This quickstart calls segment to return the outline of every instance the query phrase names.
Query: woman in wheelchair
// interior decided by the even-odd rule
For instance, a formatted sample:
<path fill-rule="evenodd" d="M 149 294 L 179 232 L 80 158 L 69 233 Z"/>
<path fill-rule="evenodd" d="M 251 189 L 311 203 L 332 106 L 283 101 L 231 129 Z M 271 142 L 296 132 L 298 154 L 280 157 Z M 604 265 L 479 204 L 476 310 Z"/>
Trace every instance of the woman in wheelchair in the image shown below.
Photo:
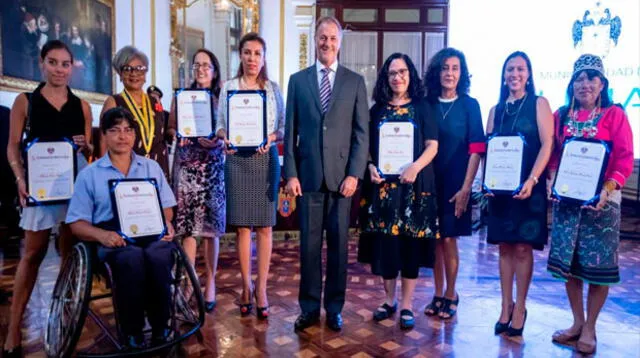
<path fill-rule="evenodd" d="M 157 162 L 135 154 L 132 149 L 135 139 L 135 122 L 130 112 L 121 107 L 116 107 L 104 113 L 101 119 L 100 128 L 108 150 L 107 154 L 80 172 L 76 179 L 74 196 L 71 200 L 66 219 L 74 235 L 85 241 L 98 242 L 98 257 L 108 264 L 112 274 L 114 299 L 118 320 L 123 337 L 130 348 L 135 349 L 144 347 L 143 329 L 145 324 L 145 310 L 152 329 L 153 344 L 165 343 L 170 333 L 168 322 L 170 318 L 171 304 L 171 271 L 174 259 L 175 244 L 172 240 L 174 232 L 171 222 L 172 216 L 172 209 L 177 203 L 161 169 Z M 113 223 L 115 222 L 108 184 L 109 179 L 124 179 L 127 178 L 153 178 L 157 181 L 160 200 L 166 220 L 168 234 L 161 239 L 145 243 L 129 242 L 116 232 Z"/>

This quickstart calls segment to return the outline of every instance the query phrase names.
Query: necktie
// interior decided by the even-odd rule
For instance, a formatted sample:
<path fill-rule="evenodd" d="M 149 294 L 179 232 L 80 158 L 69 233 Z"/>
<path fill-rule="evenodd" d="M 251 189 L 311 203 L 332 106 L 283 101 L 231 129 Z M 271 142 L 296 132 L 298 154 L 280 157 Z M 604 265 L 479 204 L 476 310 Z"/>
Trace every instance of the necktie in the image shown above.
<path fill-rule="evenodd" d="M 323 114 L 327 112 L 332 91 L 329 79 L 329 72 L 332 71 L 328 68 L 323 68 L 321 71 L 322 75 L 320 89 L 320 98 L 322 110 Z"/>

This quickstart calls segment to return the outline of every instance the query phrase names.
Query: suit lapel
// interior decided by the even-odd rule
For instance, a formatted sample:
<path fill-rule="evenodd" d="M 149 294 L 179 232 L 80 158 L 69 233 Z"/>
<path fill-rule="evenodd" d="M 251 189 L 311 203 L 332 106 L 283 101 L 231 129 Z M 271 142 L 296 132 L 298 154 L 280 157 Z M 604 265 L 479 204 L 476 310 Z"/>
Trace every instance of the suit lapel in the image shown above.
<path fill-rule="evenodd" d="M 343 67 L 339 65 L 336 71 L 336 73 L 333 87 L 331 92 L 331 96 L 329 104 L 327 111 L 328 114 L 331 110 L 335 101 L 339 94 L 344 81 L 344 77 L 345 71 Z"/>
<path fill-rule="evenodd" d="M 307 74 L 307 78 L 309 83 L 309 87 L 314 101 L 318 110 L 318 111 L 322 112 L 320 100 L 320 96 L 317 75 L 317 70 L 315 64 L 308 69 Z"/>

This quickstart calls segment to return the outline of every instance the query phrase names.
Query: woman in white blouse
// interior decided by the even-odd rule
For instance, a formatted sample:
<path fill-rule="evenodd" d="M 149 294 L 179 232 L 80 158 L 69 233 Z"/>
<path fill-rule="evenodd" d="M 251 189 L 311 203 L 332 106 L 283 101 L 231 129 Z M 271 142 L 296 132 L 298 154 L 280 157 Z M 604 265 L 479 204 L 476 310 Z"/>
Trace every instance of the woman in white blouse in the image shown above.
<path fill-rule="evenodd" d="M 254 151 L 228 150 L 225 166 L 225 177 L 227 204 L 227 223 L 235 228 L 237 236 L 237 247 L 243 283 L 243 289 L 240 301 L 240 311 L 242 316 L 250 315 L 253 307 L 251 296 L 255 296 L 257 306 L 256 313 L 258 318 L 265 320 L 268 316 L 268 303 L 266 290 L 272 247 L 272 228 L 276 222 L 277 197 L 280 175 L 280 167 L 276 143 L 283 139 L 285 110 L 281 93 L 277 84 L 269 80 L 265 63 L 266 43 L 257 33 L 249 33 L 242 38 L 239 45 L 241 63 L 236 77 L 226 83 L 221 92 L 216 130 L 219 137 L 224 138 L 228 146 L 227 131 L 227 93 L 236 90 L 265 90 L 267 99 L 267 137 L 264 144 Z M 256 232 L 258 273 L 256 288 L 251 281 L 251 230 L 252 226 Z"/>

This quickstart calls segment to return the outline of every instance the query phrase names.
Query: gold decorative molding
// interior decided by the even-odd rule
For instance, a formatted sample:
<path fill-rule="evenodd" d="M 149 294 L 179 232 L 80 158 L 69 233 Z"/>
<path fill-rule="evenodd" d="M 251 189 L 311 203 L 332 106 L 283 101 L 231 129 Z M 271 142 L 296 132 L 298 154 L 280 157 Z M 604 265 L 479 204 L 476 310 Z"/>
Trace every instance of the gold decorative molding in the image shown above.
<path fill-rule="evenodd" d="M 304 33 L 300 33 L 299 36 L 299 69 L 301 70 L 307 67 L 308 63 L 308 34 Z"/>
<path fill-rule="evenodd" d="M 151 56 L 151 65 L 152 69 L 151 76 L 151 81 L 153 85 L 156 85 L 156 21 L 155 0 L 151 0 L 150 2 L 151 26 L 151 50 L 150 48 Z"/>
<path fill-rule="evenodd" d="M 3 52 L 0 49 L 0 91 L 19 92 L 32 92 L 39 84 L 39 82 L 25 79 L 2 75 Z M 96 92 L 85 91 L 71 88 L 72 92 L 77 96 L 93 104 L 103 104 L 108 96 L 109 95 Z M 113 57 L 116 51 L 115 44 L 116 29 L 115 14 L 115 0 L 95 0 L 101 3 L 108 6 L 110 9 L 111 25 L 111 48 L 112 50 L 111 57 Z M 115 94 L 116 82 L 116 76 L 112 72 L 112 86 L 111 91 Z M 2 31 L 0 31 L 0 45 L 2 42 Z"/>
<path fill-rule="evenodd" d="M 285 46 L 284 40 L 285 34 L 285 0 L 280 0 L 280 37 L 280 54 L 279 83 L 281 87 L 284 86 L 284 80 Z"/>

